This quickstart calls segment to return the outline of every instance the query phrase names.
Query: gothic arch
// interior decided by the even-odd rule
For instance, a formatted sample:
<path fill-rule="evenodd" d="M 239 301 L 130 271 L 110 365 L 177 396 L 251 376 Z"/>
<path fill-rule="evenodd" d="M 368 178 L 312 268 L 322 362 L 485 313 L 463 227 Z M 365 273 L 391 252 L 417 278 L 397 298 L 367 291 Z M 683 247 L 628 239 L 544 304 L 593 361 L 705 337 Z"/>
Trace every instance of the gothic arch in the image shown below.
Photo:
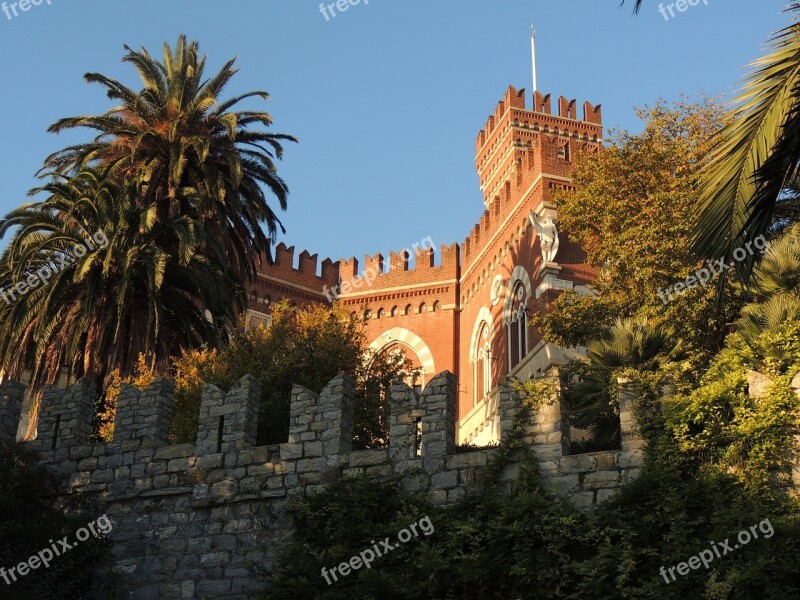
<path fill-rule="evenodd" d="M 532 297 L 532 286 L 529 274 L 524 267 L 517 265 L 513 270 L 507 286 L 505 296 L 503 308 L 502 319 L 503 324 L 507 325 L 511 317 L 511 311 L 513 303 L 513 293 L 518 283 L 521 282 L 525 289 L 526 297 L 528 298 Z"/>
<path fill-rule="evenodd" d="M 479 342 L 478 339 L 482 323 L 487 323 L 489 330 L 489 338 L 492 339 L 494 334 L 494 324 L 490 310 L 486 307 L 482 307 L 479 312 L 476 318 L 471 336 L 469 358 L 470 362 L 473 362 L 476 354 Z"/>
<path fill-rule="evenodd" d="M 427 376 L 432 376 L 436 374 L 435 369 L 434 359 L 431 351 L 427 344 L 417 335 L 405 328 L 395 327 L 378 336 L 369 346 L 369 350 L 376 354 L 383 350 L 387 346 L 394 344 L 400 344 L 409 348 L 415 353 Z"/>

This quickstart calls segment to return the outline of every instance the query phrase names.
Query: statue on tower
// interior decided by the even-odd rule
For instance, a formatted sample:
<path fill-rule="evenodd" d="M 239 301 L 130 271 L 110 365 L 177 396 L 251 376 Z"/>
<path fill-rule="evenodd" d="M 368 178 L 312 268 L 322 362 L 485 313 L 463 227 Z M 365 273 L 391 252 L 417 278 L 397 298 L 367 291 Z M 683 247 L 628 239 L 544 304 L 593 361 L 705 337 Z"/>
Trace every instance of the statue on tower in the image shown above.
<path fill-rule="evenodd" d="M 529 219 L 538 236 L 539 236 L 543 261 L 545 263 L 554 263 L 559 247 L 559 238 L 557 228 L 552 217 L 548 216 L 542 224 L 537 216 L 532 209 L 529 214 Z"/>

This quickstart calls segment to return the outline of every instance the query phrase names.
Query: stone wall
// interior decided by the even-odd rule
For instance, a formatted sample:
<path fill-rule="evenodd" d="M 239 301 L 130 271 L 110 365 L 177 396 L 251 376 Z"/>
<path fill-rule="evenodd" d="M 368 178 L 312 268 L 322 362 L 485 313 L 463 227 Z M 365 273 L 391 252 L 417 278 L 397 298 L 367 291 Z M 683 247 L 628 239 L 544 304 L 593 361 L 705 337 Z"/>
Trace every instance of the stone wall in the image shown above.
<path fill-rule="evenodd" d="M 94 494 L 113 523 L 111 558 L 114 570 L 122 575 L 131 600 L 205 599 L 240 600 L 261 589 L 264 579 L 252 566 L 272 569 L 277 551 L 289 533 L 283 507 L 293 495 L 310 493 L 344 475 L 364 474 L 377 478 L 399 477 L 403 488 L 439 505 L 459 500 L 474 486 L 494 450 L 456 454 L 455 428 L 458 387 L 455 376 L 446 371 L 432 379 L 421 395 L 402 383 L 391 388 L 390 447 L 363 451 L 352 451 L 354 383 L 344 375 L 335 378 L 318 394 L 297 385 L 292 391 L 289 440 L 284 444 L 255 447 L 257 405 L 260 396 L 259 381 L 247 375 L 227 393 L 212 385 L 205 386 L 201 403 L 197 438 L 194 444 L 167 445 L 175 384 L 160 378 L 143 390 L 124 385 L 119 398 L 114 440 L 107 444 L 88 444 L 90 416 L 95 390 L 83 380 L 65 391 L 50 387 L 44 390 L 38 439 L 28 443 L 41 452 L 43 462 L 61 473 L 72 490 Z M 569 457 L 568 425 L 559 392 L 537 414 L 525 434 L 540 462 L 544 482 L 581 509 L 590 509 L 637 473 L 642 461 L 641 444 L 632 410 L 637 394 L 627 383 L 621 386 L 623 449 Z M 0 439 L 13 440 L 22 392 L 21 387 L 6 383 L 0 389 Z M 501 427 L 506 432 L 520 399 L 510 389 L 500 388 Z M 511 462 L 501 477 L 511 483 L 520 466 Z"/>

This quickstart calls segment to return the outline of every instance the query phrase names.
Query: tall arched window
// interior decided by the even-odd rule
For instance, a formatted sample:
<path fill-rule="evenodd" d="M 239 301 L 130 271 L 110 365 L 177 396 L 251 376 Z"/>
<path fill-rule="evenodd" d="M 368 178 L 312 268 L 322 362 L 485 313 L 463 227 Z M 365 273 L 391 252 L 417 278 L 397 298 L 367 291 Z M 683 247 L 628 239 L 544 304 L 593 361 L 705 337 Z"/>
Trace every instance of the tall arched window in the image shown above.
<path fill-rule="evenodd" d="M 475 353 L 473 358 L 474 394 L 474 404 L 476 405 L 484 399 L 491 390 L 492 385 L 491 376 L 491 360 L 489 328 L 488 324 L 483 322 L 479 330 Z"/>
<path fill-rule="evenodd" d="M 527 326 L 528 317 L 527 304 L 527 296 L 525 287 L 522 282 L 518 282 L 513 289 L 511 309 L 507 329 L 509 364 L 509 371 L 514 369 L 528 353 Z"/>

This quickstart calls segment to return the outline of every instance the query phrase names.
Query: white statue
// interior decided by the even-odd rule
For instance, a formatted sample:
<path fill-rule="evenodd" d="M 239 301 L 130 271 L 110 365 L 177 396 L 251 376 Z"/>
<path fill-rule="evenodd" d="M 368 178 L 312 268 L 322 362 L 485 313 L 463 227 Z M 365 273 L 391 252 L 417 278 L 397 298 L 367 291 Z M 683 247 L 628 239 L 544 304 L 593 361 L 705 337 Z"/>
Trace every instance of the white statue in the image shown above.
<path fill-rule="evenodd" d="M 555 262 L 555 258 L 557 254 L 559 246 L 559 238 L 557 228 L 552 217 L 548 216 L 542 224 L 532 209 L 529 214 L 529 219 L 538 236 L 539 236 L 543 261 L 547 263 Z"/>

